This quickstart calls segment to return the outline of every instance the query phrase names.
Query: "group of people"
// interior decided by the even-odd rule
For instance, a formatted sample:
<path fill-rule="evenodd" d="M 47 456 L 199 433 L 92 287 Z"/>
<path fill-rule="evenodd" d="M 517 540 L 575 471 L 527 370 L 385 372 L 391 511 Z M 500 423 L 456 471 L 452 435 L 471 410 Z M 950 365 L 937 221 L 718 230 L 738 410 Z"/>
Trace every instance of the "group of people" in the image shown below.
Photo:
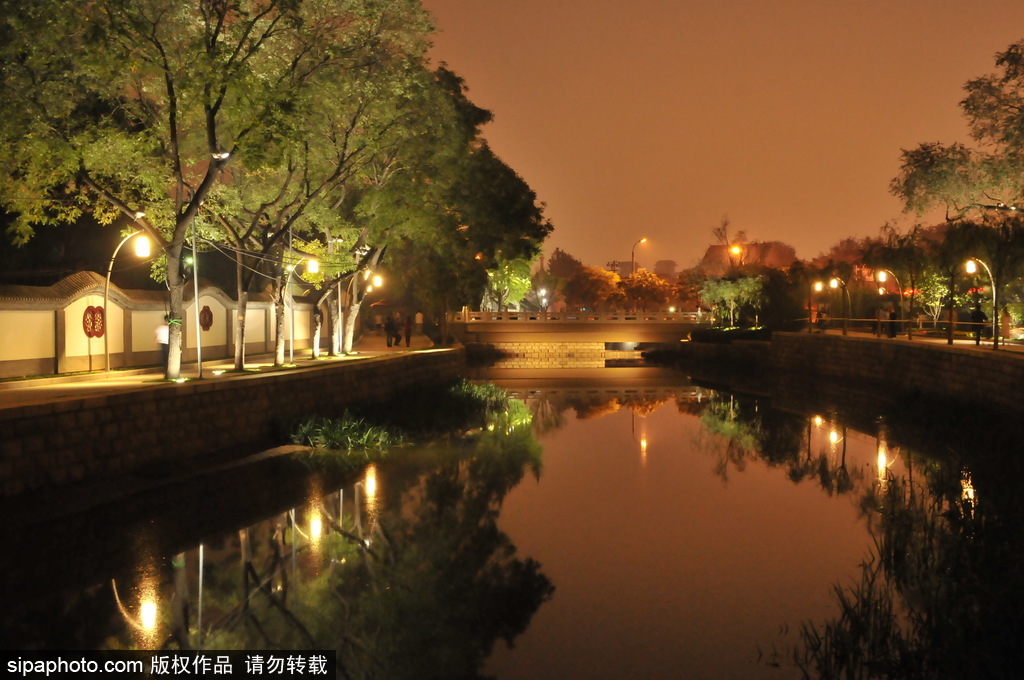
<path fill-rule="evenodd" d="M 413 325 L 412 317 L 407 315 L 403 323 L 398 313 L 388 315 L 383 324 L 383 328 L 385 333 L 387 347 L 400 346 L 404 334 L 405 347 L 410 347 Z"/>

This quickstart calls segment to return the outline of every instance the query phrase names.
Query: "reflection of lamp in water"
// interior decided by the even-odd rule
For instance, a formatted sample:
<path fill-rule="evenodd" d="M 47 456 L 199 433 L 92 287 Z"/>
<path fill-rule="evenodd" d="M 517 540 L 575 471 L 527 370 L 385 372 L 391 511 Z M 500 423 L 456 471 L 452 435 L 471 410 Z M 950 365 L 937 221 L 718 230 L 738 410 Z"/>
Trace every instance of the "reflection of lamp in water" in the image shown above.
<path fill-rule="evenodd" d="M 157 605 L 154 599 L 145 599 L 140 606 L 140 622 L 145 632 L 150 633 L 154 631 L 156 627 L 157 613 Z"/>
<path fill-rule="evenodd" d="M 319 541 L 322 535 L 322 520 L 319 512 L 315 510 L 311 512 L 311 515 L 309 520 L 310 532 L 310 538 L 314 543 Z"/>
<path fill-rule="evenodd" d="M 358 535 L 362 538 L 361 507 L 359 492 L 360 487 L 365 491 L 366 497 L 366 507 L 367 519 L 371 521 L 376 518 L 377 510 L 377 469 L 375 464 L 369 464 L 366 469 L 365 474 L 363 479 L 354 485 L 354 494 L 355 492 L 354 506 L 355 522 Z"/>
<path fill-rule="evenodd" d="M 117 588 L 116 580 L 112 579 L 111 584 L 117 608 L 126 622 L 133 628 L 141 634 L 141 641 L 143 645 L 151 646 L 156 643 L 155 635 L 157 628 L 158 610 L 155 585 L 150 578 L 145 578 L 142 584 L 138 617 L 133 616 L 125 607 L 120 599 Z"/>
<path fill-rule="evenodd" d="M 962 499 L 967 500 L 974 504 L 975 501 L 975 488 L 974 490 L 971 474 L 967 469 L 962 472 L 961 484 L 962 490 Z"/>
<path fill-rule="evenodd" d="M 841 438 L 839 434 L 835 429 L 831 429 L 829 433 L 829 439 L 830 443 L 834 445 L 838 443 Z"/>

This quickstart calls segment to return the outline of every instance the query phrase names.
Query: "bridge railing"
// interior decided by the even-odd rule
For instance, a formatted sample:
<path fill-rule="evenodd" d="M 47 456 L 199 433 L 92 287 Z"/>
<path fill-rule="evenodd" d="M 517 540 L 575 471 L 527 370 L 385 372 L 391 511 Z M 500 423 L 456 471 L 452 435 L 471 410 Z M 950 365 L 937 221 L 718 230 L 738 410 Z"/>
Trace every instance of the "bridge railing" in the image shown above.
<path fill-rule="evenodd" d="M 464 310 L 453 314 L 452 321 L 461 323 L 494 322 L 542 323 L 549 322 L 577 322 L 581 323 L 596 322 L 606 323 L 627 322 L 633 323 L 640 322 L 664 323 L 693 322 L 711 322 L 711 315 L 694 312 L 646 312 L 624 313 L 560 312 L 496 312 Z"/>

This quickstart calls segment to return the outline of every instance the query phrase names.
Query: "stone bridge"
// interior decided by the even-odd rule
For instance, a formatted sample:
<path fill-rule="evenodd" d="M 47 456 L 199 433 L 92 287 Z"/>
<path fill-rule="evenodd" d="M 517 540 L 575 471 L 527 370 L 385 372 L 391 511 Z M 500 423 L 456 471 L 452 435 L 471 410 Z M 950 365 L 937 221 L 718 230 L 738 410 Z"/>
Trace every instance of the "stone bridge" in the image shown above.
<path fill-rule="evenodd" d="M 598 313 L 578 312 L 474 312 L 465 310 L 452 315 L 449 330 L 463 342 L 489 344 L 519 360 L 514 367 L 532 367 L 553 362 L 580 367 L 593 367 L 604 365 L 607 360 L 638 358 L 640 350 L 653 345 L 673 344 L 686 339 L 691 331 L 710 322 L 710 316 L 679 312 Z"/>

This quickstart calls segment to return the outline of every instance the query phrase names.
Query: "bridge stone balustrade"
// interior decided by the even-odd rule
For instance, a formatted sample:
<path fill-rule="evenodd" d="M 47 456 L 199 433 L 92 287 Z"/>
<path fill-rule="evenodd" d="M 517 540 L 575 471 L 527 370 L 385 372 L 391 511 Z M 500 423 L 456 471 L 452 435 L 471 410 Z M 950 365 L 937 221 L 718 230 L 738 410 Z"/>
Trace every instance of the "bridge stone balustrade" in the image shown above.
<path fill-rule="evenodd" d="M 464 342 L 477 342 L 499 346 L 503 343 L 626 343 L 648 344 L 674 343 L 685 339 L 693 329 L 710 323 L 710 316 L 687 312 L 592 313 L 584 312 L 479 312 L 464 310 L 451 316 L 450 331 Z"/>

